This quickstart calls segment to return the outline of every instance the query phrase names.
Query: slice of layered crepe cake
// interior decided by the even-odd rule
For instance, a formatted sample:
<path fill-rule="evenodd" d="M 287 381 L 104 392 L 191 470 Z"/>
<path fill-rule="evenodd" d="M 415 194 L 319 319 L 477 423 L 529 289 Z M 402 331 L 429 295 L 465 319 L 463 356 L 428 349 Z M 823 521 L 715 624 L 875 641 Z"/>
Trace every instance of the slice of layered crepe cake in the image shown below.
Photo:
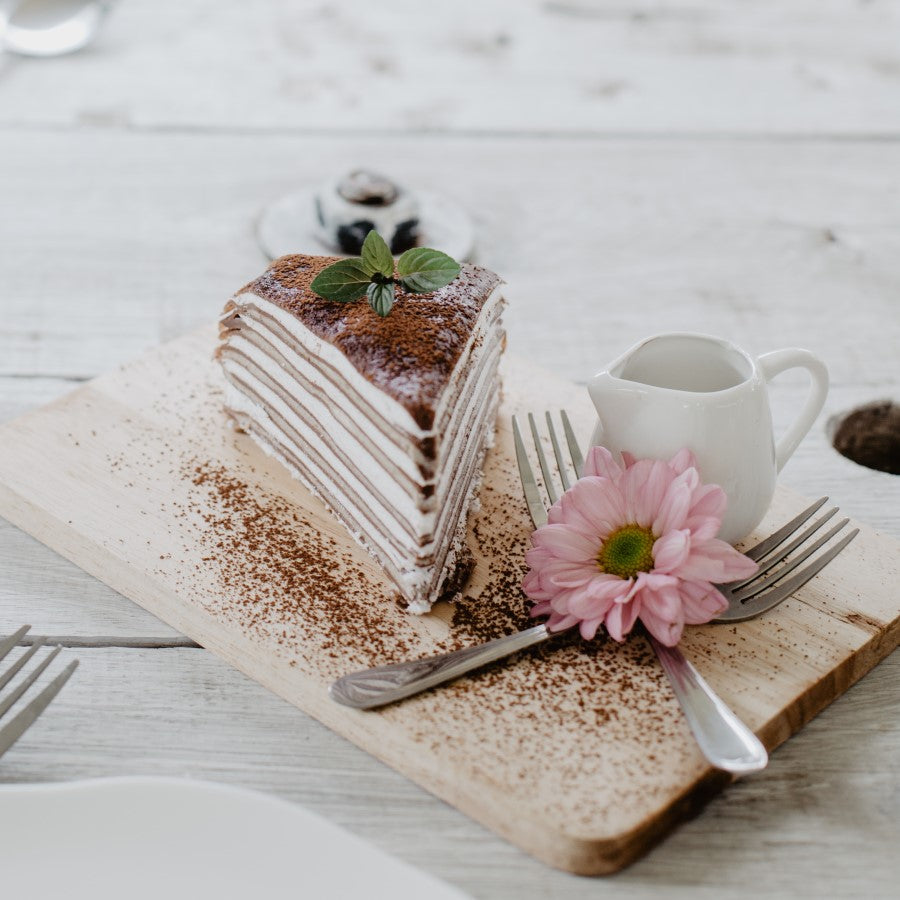
<path fill-rule="evenodd" d="M 411 612 L 425 613 L 436 600 L 456 593 L 468 577 L 472 559 L 465 546 L 466 520 L 479 483 L 485 451 L 492 440 L 499 397 L 498 363 L 506 340 L 500 316 L 504 305 L 497 274 L 468 264 L 451 283 L 432 293 L 410 294 L 398 288 L 391 314 L 380 318 L 367 302 L 341 303 L 320 298 L 309 287 L 316 275 L 336 258 L 294 255 L 281 258 L 228 302 L 222 315 L 218 353 L 227 380 L 226 411 L 266 452 L 274 456 L 319 497 L 381 565 Z"/>

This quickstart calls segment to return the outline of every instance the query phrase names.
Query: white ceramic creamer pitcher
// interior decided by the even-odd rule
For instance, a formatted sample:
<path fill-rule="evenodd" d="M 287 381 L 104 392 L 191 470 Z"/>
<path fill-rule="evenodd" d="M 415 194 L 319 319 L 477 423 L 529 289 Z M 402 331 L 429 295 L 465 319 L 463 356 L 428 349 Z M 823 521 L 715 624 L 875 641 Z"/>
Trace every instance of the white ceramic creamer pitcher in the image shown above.
<path fill-rule="evenodd" d="M 670 333 L 649 337 L 632 347 L 589 382 L 589 391 L 599 417 L 591 445 L 603 445 L 615 455 L 625 451 L 639 458 L 669 459 L 684 446 L 694 452 L 702 481 L 719 484 L 727 494 L 728 504 L 719 537 L 733 544 L 748 534 L 761 521 L 772 500 L 777 475 L 813 424 L 825 401 L 829 382 L 826 366 L 813 354 L 803 349 L 780 349 L 755 358 L 726 340 L 702 334 Z M 805 368 L 811 376 L 810 392 L 798 417 L 775 446 L 768 396 L 768 382 L 776 375 L 795 366 Z"/>

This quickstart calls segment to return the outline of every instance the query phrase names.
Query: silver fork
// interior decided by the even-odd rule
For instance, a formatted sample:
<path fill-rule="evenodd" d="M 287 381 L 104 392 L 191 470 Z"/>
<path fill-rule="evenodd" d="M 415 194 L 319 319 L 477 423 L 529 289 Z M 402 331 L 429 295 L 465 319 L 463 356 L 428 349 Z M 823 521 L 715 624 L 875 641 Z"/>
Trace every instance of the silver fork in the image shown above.
<path fill-rule="evenodd" d="M 828 496 L 819 499 L 767 538 L 743 552 L 759 565 L 757 571 L 747 579 L 715 586 L 728 602 L 728 608 L 711 622 L 716 623 L 735 623 L 755 618 L 778 605 L 798 590 L 839 554 L 858 534 L 859 529 L 853 529 L 804 568 L 794 571 L 842 530 L 851 520 L 844 518 L 790 560 L 786 559 L 804 544 L 838 512 L 838 507 L 831 508 L 800 533 L 796 534 L 827 502 Z M 547 515 L 538 485 L 531 467 L 517 419 L 513 417 L 514 440 L 518 466 L 529 512 L 536 528 L 547 522 Z M 557 501 L 558 495 L 533 414 L 528 414 L 528 420 L 545 488 L 552 504 Z M 566 410 L 561 410 L 559 414 L 571 460 L 571 465 L 577 477 L 583 471 L 584 461 Z M 565 460 L 550 413 L 546 411 L 545 416 L 550 440 L 563 489 L 568 490 L 571 485 Z M 783 581 L 793 571 L 793 577 Z"/>
<path fill-rule="evenodd" d="M 645 635 L 660 662 L 697 742 L 708 761 L 718 768 L 737 773 L 759 771 L 767 765 L 768 757 L 766 749 L 753 733 L 718 696 L 677 647 L 667 647 L 657 640 L 648 630 Z M 539 528 L 548 522 L 548 514 L 527 455 L 517 419 L 513 417 L 514 440 L 519 471 L 529 510 L 535 527 Z M 559 496 L 533 415 L 529 413 L 528 420 L 546 492 L 552 505 Z M 563 491 L 568 490 L 571 484 L 551 416 L 548 411 L 546 418 L 551 443 Z M 584 462 L 567 414 L 562 410 L 561 417 L 576 479 L 583 470 Z"/>
<path fill-rule="evenodd" d="M 544 624 L 478 645 L 422 659 L 407 661 L 350 673 L 336 680 L 330 687 L 330 695 L 337 702 L 359 709 L 375 708 L 419 693 L 551 638 L 560 632 L 549 632 Z M 760 570 L 746 581 L 716 586 L 728 599 L 729 607 L 715 622 L 737 622 L 758 616 L 784 600 L 815 575 L 837 555 L 859 531 L 855 529 L 797 573 L 795 568 L 847 524 L 846 518 L 796 558 L 777 571 L 772 569 L 811 536 L 837 509 L 830 510 L 793 540 L 793 536 L 824 504 L 828 498 L 821 498 L 770 536 L 745 553 L 760 564 Z M 526 501 L 536 526 L 546 520 L 544 501 L 530 465 L 518 423 L 514 418 L 513 427 L 517 458 Z M 727 765 L 730 771 L 752 771 L 765 765 L 757 738 L 748 730 L 752 752 L 748 754 L 739 742 Z M 567 414 L 561 414 L 566 441 L 575 473 L 583 470 L 583 459 Z M 549 433 L 564 490 L 571 485 L 555 429 L 548 413 Z M 553 480 L 532 415 L 529 419 L 545 481 L 554 492 Z M 710 691 L 709 704 L 713 722 L 724 722 L 719 713 L 724 712 L 738 721 L 722 702 Z M 674 653 L 660 645 L 663 666 L 675 659 L 675 673 L 683 673 L 677 666 L 678 650 Z M 795 572 L 788 581 L 777 584 L 788 572 Z M 733 731 L 726 729 L 724 734 L 734 744 Z M 684 683 L 687 689 L 692 689 L 696 682 L 692 679 Z M 697 681 L 708 688 L 694 669 Z"/>
<path fill-rule="evenodd" d="M 78 665 L 78 660 L 72 660 L 51 682 L 11 719 L 0 727 L 0 757 L 4 754 L 34 722 L 59 692 Z M 57 646 L 25 677 L 20 680 L 7 694 L 0 694 L 0 720 L 44 672 L 62 648 Z M 4 672 L 0 672 L 0 692 L 7 686 L 44 644 L 44 638 L 38 638 Z M 4 659 L 29 630 L 30 625 L 25 625 L 12 635 L 0 641 L 0 662 Z"/>

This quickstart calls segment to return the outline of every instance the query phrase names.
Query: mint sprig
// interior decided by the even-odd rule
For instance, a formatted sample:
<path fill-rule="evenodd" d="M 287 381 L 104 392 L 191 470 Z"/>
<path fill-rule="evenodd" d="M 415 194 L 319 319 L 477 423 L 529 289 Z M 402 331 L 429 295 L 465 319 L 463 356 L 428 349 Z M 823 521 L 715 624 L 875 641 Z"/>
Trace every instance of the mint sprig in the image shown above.
<path fill-rule="evenodd" d="M 394 273 L 394 260 L 388 245 L 374 229 L 367 234 L 361 249 L 361 262 L 370 275 L 381 274 L 384 278 L 391 279 Z"/>
<path fill-rule="evenodd" d="M 360 299 L 366 292 L 368 286 L 372 280 L 372 274 L 363 264 L 361 259 L 354 258 L 342 260 L 328 267 L 318 274 L 312 283 L 311 288 L 321 296 L 340 302 L 350 302 Z"/>
<path fill-rule="evenodd" d="M 370 305 L 377 314 L 382 317 L 386 317 L 389 313 L 394 303 L 394 284 L 392 280 L 389 282 L 381 283 L 371 282 L 366 291 Z"/>
<path fill-rule="evenodd" d="M 435 291 L 447 285 L 459 275 L 461 266 L 447 254 L 428 248 L 414 248 L 403 253 L 396 262 L 396 277 L 394 259 L 386 242 L 374 229 L 368 233 L 362 247 L 360 257 L 341 260 L 322 270 L 311 283 L 311 290 L 325 299 L 340 302 L 353 302 L 367 296 L 371 306 L 378 315 L 384 317 L 389 314 L 395 300 L 395 285 L 399 282 L 410 294 Z"/>
<path fill-rule="evenodd" d="M 414 248 L 407 251 L 397 260 L 397 271 L 404 286 L 413 293 L 434 291 L 444 286 L 457 277 L 460 271 L 460 265 L 445 253 L 428 248 Z"/>

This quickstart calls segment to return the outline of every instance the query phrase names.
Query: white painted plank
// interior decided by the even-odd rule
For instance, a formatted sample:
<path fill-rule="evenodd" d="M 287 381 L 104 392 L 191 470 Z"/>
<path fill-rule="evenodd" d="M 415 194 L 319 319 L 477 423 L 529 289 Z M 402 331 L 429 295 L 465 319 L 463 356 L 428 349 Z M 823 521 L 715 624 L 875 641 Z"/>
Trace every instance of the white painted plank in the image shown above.
<path fill-rule="evenodd" d="M 661 896 L 680 898 L 799 897 L 892 898 L 900 875 L 900 818 L 893 795 L 898 773 L 896 748 L 900 739 L 900 655 L 893 655 L 774 754 L 767 770 L 736 785 L 631 868 L 602 882 L 565 875 L 536 863 L 204 651 L 184 650 L 65 650 L 59 664 L 77 654 L 82 666 L 51 707 L 0 763 L 0 781 L 9 782 L 46 781 L 113 775 L 146 774 L 196 777 L 255 788 L 299 802 L 390 852 L 482 898 L 553 897 L 562 900 L 596 897 L 654 900 Z"/>
<path fill-rule="evenodd" d="M 135 128 L 367 131 L 428 131 L 633 133 L 900 134 L 896 45 L 900 11 L 890 0 L 807 0 L 786 5 L 775 0 L 752 3 L 673 0 L 659 3 L 625 0 L 613 4 L 592 0 L 468 0 L 423 6 L 413 0 L 386 0 L 377 4 L 259 1 L 250 8 L 204 0 L 168 4 L 132 0 L 118 5 L 100 41 L 86 52 L 53 60 L 4 59 L 0 96 L 0 122 L 16 125 L 84 125 Z"/>
<path fill-rule="evenodd" d="M 0 375 L 91 376 L 215 316 L 225 298 L 264 265 L 251 231 L 261 205 L 285 191 L 366 160 L 426 187 L 441 182 L 473 212 L 479 227 L 481 260 L 507 277 L 512 304 L 508 317 L 512 348 L 578 381 L 650 329 L 700 329 L 732 337 L 759 353 L 779 344 L 805 344 L 828 359 L 836 385 L 858 386 L 863 396 L 897 381 L 900 228 L 892 211 L 900 206 L 900 144 L 801 144 L 790 150 L 773 143 L 491 140 L 424 138 L 365 139 L 196 136 L 74 133 L 4 136 L 2 150 L 10 177 L 0 184 L 1 207 L 26 210 L 21 217 L 0 217 L 0 276 L 3 325 L 0 335 Z"/>

